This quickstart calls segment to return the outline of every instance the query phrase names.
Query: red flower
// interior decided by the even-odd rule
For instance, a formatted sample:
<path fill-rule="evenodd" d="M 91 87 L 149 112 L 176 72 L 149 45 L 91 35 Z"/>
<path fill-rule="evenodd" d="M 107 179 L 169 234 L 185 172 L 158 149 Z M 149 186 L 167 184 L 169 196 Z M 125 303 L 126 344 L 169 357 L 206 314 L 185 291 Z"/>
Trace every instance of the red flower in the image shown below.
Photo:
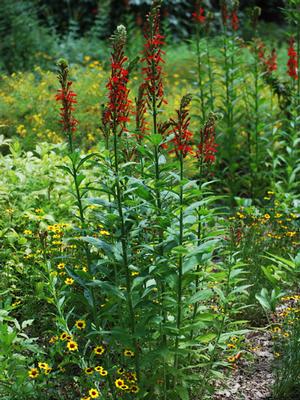
<path fill-rule="evenodd" d="M 116 33 L 112 37 L 111 69 L 111 76 L 106 86 L 109 91 L 108 97 L 109 101 L 103 115 L 103 121 L 105 126 L 109 125 L 112 130 L 114 131 L 118 129 L 118 135 L 120 135 L 127 130 L 126 125 L 129 120 L 129 116 L 131 109 L 131 102 L 128 97 L 129 95 L 129 89 L 127 88 L 128 78 L 128 70 L 124 68 L 124 64 L 126 63 L 127 59 L 124 54 L 124 48 L 126 41 L 126 29 L 123 25 L 117 27 Z"/>
<path fill-rule="evenodd" d="M 278 65 L 277 64 L 277 55 L 275 47 L 272 51 L 271 55 L 269 57 L 266 61 L 265 64 L 266 62 L 267 71 L 270 73 L 277 70 Z"/>
<path fill-rule="evenodd" d="M 235 32 L 236 31 L 239 29 L 239 20 L 237 12 L 237 9 L 234 9 L 231 14 L 231 22 L 232 28 Z"/>
<path fill-rule="evenodd" d="M 289 46 L 288 53 L 289 59 L 287 64 L 288 70 L 288 75 L 295 80 L 299 79 L 298 78 L 298 66 L 297 53 L 294 46 L 295 42 L 295 38 L 291 37 L 289 42 Z"/>
<path fill-rule="evenodd" d="M 209 164 L 213 163 L 215 160 L 215 154 L 217 151 L 217 145 L 215 141 L 216 136 L 215 129 L 215 124 L 216 120 L 214 115 L 212 114 L 209 118 L 203 129 L 201 129 L 200 134 L 200 141 L 197 147 L 196 157 L 202 162 Z"/>
<path fill-rule="evenodd" d="M 78 123 L 77 119 L 74 118 L 73 113 L 76 109 L 72 106 L 77 103 L 76 98 L 76 93 L 71 90 L 72 82 L 68 80 L 68 75 L 69 71 L 68 64 L 66 60 L 60 59 L 57 64 L 59 68 L 58 75 L 59 80 L 62 88 L 58 90 L 55 97 L 57 102 L 61 102 L 62 107 L 60 108 L 60 112 L 61 120 L 59 121 L 62 125 L 65 132 L 71 137 L 72 132 L 76 131 Z"/>
<path fill-rule="evenodd" d="M 161 48 L 164 43 L 164 37 L 160 32 L 160 4 L 155 2 L 150 12 L 147 17 L 147 21 L 144 32 L 144 36 L 146 40 L 143 52 L 144 56 L 141 61 L 147 65 L 141 69 L 144 75 L 144 85 L 146 101 L 149 108 L 153 109 L 154 106 L 159 108 L 163 102 L 166 103 L 164 99 L 164 89 L 162 79 L 162 64 L 164 63 L 163 56 L 165 53 Z"/>
<path fill-rule="evenodd" d="M 144 94 L 146 87 L 145 88 L 145 83 L 142 83 L 139 88 L 138 95 L 136 99 L 136 111 L 135 116 L 136 114 L 136 135 L 139 141 L 143 138 L 146 133 L 147 129 L 147 123 L 145 118 L 146 108 L 146 99 Z"/>
<path fill-rule="evenodd" d="M 278 67 L 277 62 L 277 53 L 275 47 L 272 51 L 271 54 L 267 55 L 266 52 L 266 47 L 264 43 L 260 41 L 257 45 L 257 55 L 267 73 L 272 73 L 272 72 L 277 70 Z"/>
<path fill-rule="evenodd" d="M 200 7 L 198 11 L 197 13 L 197 11 L 192 14 L 193 19 L 197 22 L 201 24 L 204 24 L 206 20 L 206 18 L 204 14 L 205 11 L 204 8 Z"/>
<path fill-rule="evenodd" d="M 178 158 L 180 154 L 185 158 L 188 153 L 192 153 L 192 147 L 191 142 L 193 135 L 189 128 L 190 122 L 189 111 L 187 108 L 191 101 L 191 95 L 187 95 L 182 98 L 179 110 L 176 111 L 177 115 L 176 121 L 172 119 L 170 120 L 172 129 L 171 132 L 175 137 L 171 140 L 174 144 L 174 150 Z"/>
<path fill-rule="evenodd" d="M 226 0 L 222 0 L 221 3 L 221 12 L 223 24 L 225 26 L 227 26 L 227 21 L 229 18 L 228 12 L 227 5 L 225 1 Z"/>

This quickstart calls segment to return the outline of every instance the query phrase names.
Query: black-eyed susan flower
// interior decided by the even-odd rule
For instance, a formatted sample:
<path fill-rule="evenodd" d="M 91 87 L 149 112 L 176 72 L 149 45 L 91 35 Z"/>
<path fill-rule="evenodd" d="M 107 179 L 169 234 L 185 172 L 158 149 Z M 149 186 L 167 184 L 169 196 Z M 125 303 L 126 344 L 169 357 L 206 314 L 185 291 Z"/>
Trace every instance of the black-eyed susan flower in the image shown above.
<path fill-rule="evenodd" d="M 49 367 L 44 370 L 44 371 L 46 375 L 50 374 L 52 370 L 52 369 L 53 368 Z"/>
<path fill-rule="evenodd" d="M 31 368 L 28 372 L 28 376 L 32 379 L 36 379 L 39 375 L 38 369 L 36 368 Z"/>
<path fill-rule="evenodd" d="M 83 320 L 77 320 L 75 323 L 76 328 L 80 330 L 81 330 L 85 329 L 86 325 L 86 322 Z"/>
<path fill-rule="evenodd" d="M 131 372 L 127 374 L 126 375 L 126 376 L 129 382 L 133 383 L 136 382 L 137 378 L 136 374 L 135 373 L 131 373 Z"/>
<path fill-rule="evenodd" d="M 103 367 L 101 366 L 97 366 L 94 368 L 96 372 L 101 372 L 103 369 Z"/>
<path fill-rule="evenodd" d="M 123 379 L 118 379 L 116 380 L 115 381 L 115 386 L 118 388 L 120 388 L 125 384 Z"/>
<path fill-rule="evenodd" d="M 70 351 L 77 351 L 78 349 L 78 344 L 74 341 L 70 340 L 69 342 L 68 340 L 67 347 L 69 350 Z"/>
<path fill-rule="evenodd" d="M 129 386 L 125 384 L 121 386 L 121 389 L 125 391 L 129 389 Z"/>
<path fill-rule="evenodd" d="M 95 370 L 91 367 L 87 367 L 86 369 L 85 367 L 85 373 L 89 375 L 91 375 L 94 371 Z"/>
<path fill-rule="evenodd" d="M 235 362 L 235 360 L 236 360 L 234 356 L 231 356 L 227 358 L 227 361 L 231 363 Z"/>
<path fill-rule="evenodd" d="M 103 369 L 98 373 L 102 376 L 107 376 L 108 375 L 108 371 L 104 369 Z"/>
<path fill-rule="evenodd" d="M 93 351 L 95 351 L 93 352 L 97 355 L 102 355 L 105 351 L 104 347 L 101 345 L 100 346 L 96 346 Z"/>
<path fill-rule="evenodd" d="M 99 393 L 98 390 L 93 388 L 94 389 L 90 389 L 89 391 L 89 394 L 91 398 L 97 398 L 99 397 Z"/>
<path fill-rule="evenodd" d="M 58 340 L 58 336 L 53 336 L 49 339 L 49 343 L 51 344 L 53 344 Z"/>
<path fill-rule="evenodd" d="M 64 282 L 66 283 L 64 284 L 71 285 L 74 283 L 74 279 L 72 278 L 66 278 Z"/>
<path fill-rule="evenodd" d="M 41 369 L 45 369 L 49 368 L 48 364 L 43 362 L 39 362 L 38 365 L 39 368 Z"/>
<path fill-rule="evenodd" d="M 81 400 L 90 400 L 91 399 L 90 396 L 85 396 L 80 399 Z"/>
<path fill-rule="evenodd" d="M 125 369 L 123 368 L 118 368 L 117 371 L 118 374 L 121 375 L 125 373 Z"/>
<path fill-rule="evenodd" d="M 127 357 L 134 357 L 134 352 L 130 350 L 126 349 L 125 351 L 124 349 L 124 355 Z"/>
<path fill-rule="evenodd" d="M 57 266 L 57 268 L 61 270 L 65 268 L 65 264 L 63 263 L 59 263 Z"/>
<path fill-rule="evenodd" d="M 139 387 L 135 385 L 132 385 L 130 388 L 130 392 L 134 393 L 138 393 L 139 389 Z"/>
<path fill-rule="evenodd" d="M 67 332 L 63 332 L 60 336 L 60 340 L 65 341 L 63 340 L 67 340 L 68 335 L 69 336 Z"/>

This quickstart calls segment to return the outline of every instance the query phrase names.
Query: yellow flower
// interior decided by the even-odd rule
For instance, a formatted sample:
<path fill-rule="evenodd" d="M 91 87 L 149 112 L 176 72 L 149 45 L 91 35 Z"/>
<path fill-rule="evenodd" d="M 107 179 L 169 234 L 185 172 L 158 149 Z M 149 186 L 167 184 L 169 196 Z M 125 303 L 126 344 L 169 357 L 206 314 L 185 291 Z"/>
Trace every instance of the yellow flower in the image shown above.
<path fill-rule="evenodd" d="M 110 234 L 108 231 L 104 230 L 100 230 L 100 234 L 102 235 L 109 236 Z"/>
<path fill-rule="evenodd" d="M 93 369 L 95 369 L 95 371 L 100 372 L 104 369 L 103 368 L 102 366 L 97 366 Z"/>
<path fill-rule="evenodd" d="M 108 375 L 108 371 L 104 369 L 103 369 L 99 372 L 101 376 L 107 376 Z"/>
<path fill-rule="evenodd" d="M 80 399 L 82 400 L 90 400 L 90 397 L 89 396 L 85 396 Z"/>
<path fill-rule="evenodd" d="M 86 322 L 83 320 L 77 320 L 75 323 L 76 328 L 80 330 L 81 330 L 85 329 L 86 325 Z"/>
<path fill-rule="evenodd" d="M 134 385 L 133 384 L 130 388 L 130 391 L 133 393 L 137 393 L 139 390 L 138 386 Z"/>
<path fill-rule="evenodd" d="M 58 269 L 64 269 L 65 268 L 65 264 L 63 263 L 59 263 L 57 266 Z"/>
<path fill-rule="evenodd" d="M 134 352 L 130 350 L 126 349 L 125 351 L 124 349 L 124 355 L 127 357 L 133 357 L 134 356 Z"/>
<path fill-rule="evenodd" d="M 74 283 L 74 279 L 70 278 L 66 278 L 64 282 L 66 283 L 64 284 L 71 285 Z"/>
<path fill-rule="evenodd" d="M 69 340 L 69 338 L 71 339 L 70 335 L 66 332 L 63 332 L 60 336 L 60 340 L 65 341 L 65 340 Z"/>
<path fill-rule="evenodd" d="M 37 368 L 31 368 L 28 372 L 28 376 L 33 379 L 35 379 L 39 376 L 39 372 L 38 372 Z"/>
<path fill-rule="evenodd" d="M 39 362 L 38 365 L 39 368 L 42 369 L 48 369 L 49 367 L 47 363 Z"/>
<path fill-rule="evenodd" d="M 96 346 L 94 349 L 94 353 L 98 355 L 102 355 L 105 351 L 104 347 L 102 346 Z"/>
<path fill-rule="evenodd" d="M 70 340 L 69 342 L 68 340 L 67 347 L 70 351 L 77 351 L 78 349 L 78 344 L 74 341 Z"/>
<path fill-rule="evenodd" d="M 131 276 L 135 277 L 133 276 L 138 276 L 139 274 L 140 273 L 136 271 L 132 271 L 131 274 Z"/>
<path fill-rule="evenodd" d="M 94 371 L 92 367 L 89 367 L 85 369 L 85 373 L 89 375 L 91 375 Z"/>
<path fill-rule="evenodd" d="M 89 392 L 89 394 L 91 398 L 97 398 L 99 397 L 99 393 L 97 389 L 90 389 Z"/>
<path fill-rule="evenodd" d="M 48 375 L 52 370 L 52 368 L 50 367 L 46 369 L 45 370 L 45 374 Z"/>
<path fill-rule="evenodd" d="M 117 373 L 121 375 L 125 373 L 125 372 L 124 368 L 118 368 L 117 371 Z"/>
<path fill-rule="evenodd" d="M 266 219 L 270 219 L 270 215 L 269 214 L 265 214 L 264 217 Z"/>
<path fill-rule="evenodd" d="M 23 233 L 26 235 L 31 235 L 32 233 L 32 231 L 28 229 L 26 229 L 26 231 L 25 229 Z"/>
<path fill-rule="evenodd" d="M 231 356 L 227 358 L 228 362 L 232 363 L 235 362 L 235 357 L 233 356 Z"/>
<path fill-rule="evenodd" d="M 49 343 L 51 344 L 55 343 L 58 339 L 58 336 L 53 336 L 49 339 Z"/>
<path fill-rule="evenodd" d="M 115 380 L 115 385 L 117 388 L 121 388 L 124 384 L 124 380 L 122 379 L 119 379 Z"/>
<path fill-rule="evenodd" d="M 236 345 L 231 343 L 228 343 L 227 346 L 229 349 L 235 349 L 236 347 Z"/>

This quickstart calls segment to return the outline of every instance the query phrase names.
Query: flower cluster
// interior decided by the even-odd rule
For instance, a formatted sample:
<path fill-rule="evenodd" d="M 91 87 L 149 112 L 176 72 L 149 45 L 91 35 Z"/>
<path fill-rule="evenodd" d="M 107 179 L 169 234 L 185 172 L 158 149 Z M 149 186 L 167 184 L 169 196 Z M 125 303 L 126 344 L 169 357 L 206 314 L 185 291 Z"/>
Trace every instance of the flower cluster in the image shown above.
<path fill-rule="evenodd" d="M 230 19 L 232 30 L 236 32 L 239 28 L 239 22 L 238 13 L 239 1 L 235 0 L 230 14 L 228 11 L 228 9 L 227 5 L 226 0 L 222 0 L 221 3 L 221 13 L 223 25 L 225 28 L 227 25 L 227 23 Z"/>
<path fill-rule="evenodd" d="M 56 63 L 59 69 L 58 73 L 58 77 L 61 87 L 56 95 L 56 101 L 61 102 L 62 106 L 60 109 L 60 114 L 61 118 L 60 122 L 62 125 L 64 131 L 71 135 L 71 133 L 76 131 L 78 123 L 77 119 L 75 119 L 73 115 L 74 109 L 73 105 L 77 103 L 76 98 L 77 95 L 71 90 L 72 82 L 68 79 L 69 70 L 67 60 L 61 59 Z"/>
<path fill-rule="evenodd" d="M 164 61 L 162 57 L 165 53 L 161 48 L 164 43 L 164 37 L 160 32 L 160 1 L 154 1 L 150 12 L 147 17 L 147 21 L 144 34 L 146 41 L 143 52 L 144 56 L 141 61 L 147 65 L 142 69 L 145 79 L 144 88 L 148 106 L 151 110 L 155 107 L 160 107 L 162 103 L 167 103 L 164 99 L 164 89 L 162 79 L 162 65 Z"/>
<path fill-rule="evenodd" d="M 215 154 L 217 151 L 217 145 L 215 141 L 216 137 L 215 129 L 216 127 L 216 115 L 213 113 L 211 113 L 203 129 L 200 130 L 200 141 L 197 147 L 196 157 L 200 160 L 201 164 L 202 163 L 212 164 L 215 160 Z"/>
<path fill-rule="evenodd" d="M 117 27 L 116 31 L 112 37 L 111 71 L 111 76 L 107 85 L 109 92 L 109 101 L 103 116 L 104 120 L 103 121 L 106 126 L 108 125 L 113 132 L 119 129 L 118 135 L 120 135 L 127 130 L 126 127 L 126 123 L 129 122 L 129 117 L 131 106 L 131 102 L 129 99 L 129 90 L 127 87 L 129 71 L 124 66 L 127 60 L 127 58 L 124 53 L 124 46 L 125 48 L 127 34 L 124 26 L 122 25 Z"/>
<path fill-rule="evenodd" d="M 177 156 L 181 155 L 185 158 L 188 153 L 192 153 L 192 149 L 191 142 L 193 135 L 191 131 L 189 130 L 190 120 L 188 107 L 192 99 L 191 95 L 187 95 L 182 98 L 180 105 L 180 108 L 176 111 L 177 115 L 177 120 L 170 119 L 171 127 L 174 138 L 171 140 L 174 144 L 174 150 Z"/>
<path fill-rule="evenodd" d="M 204 15 L 205 11 L 203 7 L 199 6 L 197 6 L 197 8 L 195 12 L 191 14 L 195 22 L 202 24 L 204 24 L 206 21 L 206 16 Z"/>
<path fill-rule="evenodd" d="M 138 93 L 138 97 L 136 99 L 136 114 L 135 112 L 136 118 L 136 136 L 139 141 L 143 138 L 146 133 L 147 129 L 147 124 L 145 116 L 146 110 L 146 104 L 145 91 L 146 87 L 145 83 L 142 83 L 139 87 Z"/>
<path fill-rule="evenodd" d="M 266 52 L 266 47 L 265 45 L 261 40 L 258 44 L 257 51 L 257 55 L 263 66 L 266 72 L 270 74 L 274 71 L 276 71 L 278 67 L 277 62 L 277 53 L 275 48 L 274 47 L 271 53 L 272 54 L 267 55 Z"/>
<path fill-rule="evenodd" d="M 295 49 L 295 39 L 292 37 L 291 37 L 289 42 L 288 57 L 289 57 L 287 65 L 288 69 L 288 75 L 295 80 L 299 79 L 298 78 L 298 66 L 297 53 Z"/>

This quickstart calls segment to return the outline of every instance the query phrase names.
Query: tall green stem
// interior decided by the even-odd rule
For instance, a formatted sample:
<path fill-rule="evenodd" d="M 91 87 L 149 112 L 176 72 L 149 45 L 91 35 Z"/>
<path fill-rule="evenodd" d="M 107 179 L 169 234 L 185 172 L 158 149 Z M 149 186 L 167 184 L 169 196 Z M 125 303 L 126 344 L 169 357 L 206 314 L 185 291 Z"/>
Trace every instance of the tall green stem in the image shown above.
<path fill-rule="evenodd" d="M 175 341 L 175 353 L 174 366 L 176 370 L 178 367 L 178 362 L 179 356 L 178 358 L 179 341 L 181 324 L 182 316 L 182 286 L 183 264 L 183 257 L 180 253 L 178 261 L 178 274 L 177 297 L 177 323 L 176 327 L 178 332 Z M 180 165 L 180 182 L 179 205 L 180 209 L 179 220 L 179 246 L 182 246 L 183 242 L 183 185 L 184 169 L 183 156 L 181 152 L 179 157 Z"/>

